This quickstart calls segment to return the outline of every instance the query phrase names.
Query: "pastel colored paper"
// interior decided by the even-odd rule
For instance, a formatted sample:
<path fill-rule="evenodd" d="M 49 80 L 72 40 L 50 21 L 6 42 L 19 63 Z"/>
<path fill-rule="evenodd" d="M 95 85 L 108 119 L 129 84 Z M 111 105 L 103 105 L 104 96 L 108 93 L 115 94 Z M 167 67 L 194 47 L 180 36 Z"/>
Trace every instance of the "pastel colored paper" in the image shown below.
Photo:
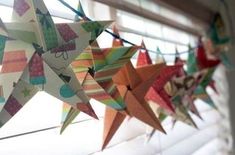
<path fill-rule="evenodd" d="M 94 42 L 91 48 L 89 48 L 83 53 L 78 57 L 76 59 L 72 64 L 73 69 L 76 73 L 77 78 L 82 84 L 83 89 L 89 97 L 99 101 L 112 108 L 117 109 L 121 109 L 125 108 L 124 102 L 119 93 L 116 87 L 112 81 L 112 77 L 125 63 L 129 61 L 129 60 L 134 54 L 139 47 L 123 47 L 118 45 L 118 47 L 114 48 L 100 49 L 98 43 Z M 61 134 L 66 128 L 79 113 L 79 110 L 70 107 L 70 110 L 66 110 L 67 108 L 63 110 L 63 116 Z M 82 9 L 82 14 L 84 14 L 83 9 L 79 2 L 78 11 Z M 86 21 L 86 17 L 82 19 Z M 76 17 L 75 20 L 80 18 Z"/>
<path fill-rule="evenodd" d="M 104 83 L 108 83 L 112 84 L 112 77 L 119 71 L 121 67 L 125 65 L 136 51 L 139 47 L 119 47 L 102 49 L 95 47 L 87 49 L 87 51 L 83 53 L 72 63 L 73 69 L 76 74 L 77 79 L 79 80 L 87 96 L 101 102 L 102 103 L 109 107 L 117 110 L 121 110 L 125 108 L 124 102 L 115 86 L 109 89 L 109 85 L 105 85 Z M 62 126 L 63 130 L 65 130 L 65 124 L 69 124 L 67 117 Z M 113 56 L 112 55 L 113 52 L 119 53 Z M 72 111 L 77 111 L 71 107 Z M 72 120 L 71 116 L 68 120 Z M 62 114 L 66 116 L 66 113 Z M 75 117 L 77 116 L 73 115 L 75 119 Z M 103 72 L 108 71 L 109 72 Z M 117 67 L 112 67 L 115 66 Z"/>
<path fill-rule="evenodd" d="M 3 62 L 3 71 L 5 71 L 6 67 L 16 62 L 19 68 L 10 71 L 14 71 L 14 74 L 1 73 L 0 78 L 2 82 L 6 77 L 9 82 L 6 86 L 2 84 L 4 98 L 6 102 L 1 113 L 1 123 L 2 125 L 7 122 L 10 118 L 20 110 L 23 106 L 35 93 L 26 100 L 22 100 L 19 95 L 12 94 L 20 83 L 25 83 L 26 86 L 33 90 L 43 90 L 76 108 L 89 114 L 94 117 L 96 117 L 93 110 L 89 104 L 89 100 L 82 88 L 80 83 L 78 82 L 75 74 L 69 65 L 77 57 L 110 23 L 110 21 L 100 22 L 96 21 L 92 22 L 68 23 L 54 24 L 52 19 L 43 1 L 31 0 L 15 0 L 14 3 L 13 18 L 14 22 L 12 23 L 1 24 L 2 28 L 0 35 L 10 38 L 12 40 L 7 40 L 4 51 Z M 10 59 L 9 54 L 13 51 L 21 51 L 15 59 Z M 12 112 L 8 112 L 9 105 L 11 106 L 15 105 L 17 108 Z M 59 52 L 67 57 L 57 57 Z M 26 95 L 30 90 L 26 89 L 25 92 Z M 65 31 L 70 34 L 67 36 L 64 32 Z"/>

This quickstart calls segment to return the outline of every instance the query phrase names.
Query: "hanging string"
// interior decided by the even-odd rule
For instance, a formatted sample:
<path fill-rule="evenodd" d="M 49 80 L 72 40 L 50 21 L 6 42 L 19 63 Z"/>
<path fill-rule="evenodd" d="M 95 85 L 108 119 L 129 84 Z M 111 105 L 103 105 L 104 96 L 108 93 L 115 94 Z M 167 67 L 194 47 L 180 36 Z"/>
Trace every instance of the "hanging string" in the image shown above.
<path fill-rule="evenodd" d="M 92 21 L 92 20 L 77 10 L 73 8 L 73 7 L 63 0 L 57 0 L 60 2 L 65 6 L 75 13 L 76 14 L 82 18 L 88 20 L 88 21 Z M 112 36 L 117 39 L 119 39 L 124 42 L 133 46 L 139 46 L 135 44 L 123 38 L 122 38 L 119 36 L 106 29 L 105 31 L 104 29 L 104 31 Z M 194 47 L 190 49 L 189 50 L 178 53 L 159 53 L 160 55 L 164 55 L 175 56 L 183 54 L 187 54 L 194 51 L 194 49 L 198 48 L 196 47 Z M 147 49 L 149 53 L 150 52 L 156 54 L 156 51 L 151 50 Z"/>

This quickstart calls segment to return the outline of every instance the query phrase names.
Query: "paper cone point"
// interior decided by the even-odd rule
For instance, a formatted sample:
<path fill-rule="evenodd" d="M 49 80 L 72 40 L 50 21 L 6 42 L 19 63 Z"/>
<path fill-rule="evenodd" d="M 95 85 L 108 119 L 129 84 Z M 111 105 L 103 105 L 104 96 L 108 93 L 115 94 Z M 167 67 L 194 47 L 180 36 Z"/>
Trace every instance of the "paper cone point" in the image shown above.
<path fill-rule="evenodd" d="M 78 103 L 77 106 L 78 109 L 83 112 L 92 117 L 96 119 L 98 119 L 98 118 L 92 107 L 90 103 Z"/>
<path fill-rule="evenodd" d="M 173 113 L 175 113 L 175 110 L 170 102 L 171 102 L 170 99 L 169 97 L 164 94 L 167 92 L 163 91 L 159 92 L 159 93 L 151 87 L 146 95 L 146 100 L 152 101 L 154 103 L 167 110 Z M 163 97 L 163 95 L 167 97 L 169 98 L 169 99 L 165 100 L 165 97 Z"/>
<path fill-rule="evenodd" d="M 102 150 L 106 147 L 111 140 L 114 135 L 117 131 L 119 127 L 120 127 L 126 116 L 119 112 L 110 108 L 106 108 L 105 112 L 104 123 L 103 139 Z"/>
<path fill-rule="evenodd" d="M 141 104 L 130 91 L 126 94 L 125 101 L 127 104 L 128 111 L 130 112 L 131 116 L 132 116 L 147 124 L 160 131 L 166 134 L 166 133 L 157 117 L 156 117 L 154 113 L 148 104 L 144 102 L 144 103 Z"/>
<path fill-rule="evenodd" d="M 64 121 L 62 122 L 61 131 L 60 129 L 60 134 L 62 134 L 65 130 L 72 122 L 78 115 L 80 112 L 79 110 L 75 109 L 72 107 L 71 107 L 66 115 L 66 117 Z"/>

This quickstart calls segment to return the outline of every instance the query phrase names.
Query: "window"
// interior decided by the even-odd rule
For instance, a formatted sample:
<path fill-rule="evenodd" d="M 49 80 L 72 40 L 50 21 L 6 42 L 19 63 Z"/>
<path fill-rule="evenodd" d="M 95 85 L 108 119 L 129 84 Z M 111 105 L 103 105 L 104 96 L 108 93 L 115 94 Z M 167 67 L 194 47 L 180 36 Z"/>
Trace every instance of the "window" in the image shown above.
<path fill-rule="evenodd" d="M 9 155 L 15 154 L 20 155 L 30 154 L 39 155 L 43 154 L 48 155 L 54 154 L 59 155 L 107 155 L 111 154 L 122 155 L 173 155 L 177 152 L 182 155 L 186 155 L 190 154 L 195 155 L 206 154 L 211 155 L 219 152 L 226 153 L 230 139 L 229 135 L 230 133 L 228 121 L 226 99 L 227 89 L 222 89 L 218 83 L 218 90 L 221 95 L 211 94 L 213 99 L 219 108 L 223 109 L 222 114 L 201 101 L 199 99 L 196 104 L 204 120 L 203 121 L 192 115 L 194 120 L 198 124 L 199 130 L 190 127 L 182 123 L 178 122 L 173 130 L 170 117 L 162 123 L 168 134 L 166 135 L 156 132 L 151 140 L 146 144 L 146 126 L 135 119 L 126 120 L 122 125 L 106 150 L 100 152 L 102 137 L 104 106 L 92 100 L 92 105 L 101 120 L 94 120 L 84 114 L 79 115 L 74 121 L 74 124 L 70 125 L 63 135 L 59 134 L 59 127 L 61 118 L 62 106 L 62 102 L 43 92 L 38 93 L 25 107 L 0 130 L 0 154 Z M 131 32 L 123 31 L 120 32 L 121 37 L 139 45 L 142 39 L 145 41 L 146 46 L 150 51 L 151 60 L 156 60 L 157 54 L 155 52 L 158 46 L 163 54 L 175 53 L 177 47 L 179 52 L 188 51 L 188 44 L 195 46 L 197 40 L 195 36 L 166 26 L 162 24 L 147 20 L 129 13 L 114 9 L 102 4 L 89 0 L 82 0 L 84 9 L 88 16 L 94 19 L 104 20 L 111 19 L 113 12 L 117 17 L 117 23 L 125 28 L 132 29 L 140 33 L 136 34 Z M 56 0 L 44 1 L 54 17 L 52 18 L 57 22 L 73 22 L 74 17 L 74 13 L 62 5 Z M 13 0 L 0 0 L 0 16 L 5 22 L 9 22 L 11 18 L 12 4 Z M 158 12 L 172 18 L 181 20 L 184 23 L 190 23 L 187 18 L 155 5 L 151 5 L 150 10 Z M 112 36 L 104 32 L 98 40 L 101 47 L 110 47 L 112 42 Z M 216 73 L 215 80 L 221 81 L 222 85 L 227 85 L 224 75 L 224 68 L 221 66 Z M 175 55 L 164 55 L 166 61 L 172 64 L 175 58 Z M 72 6 L 76 8 L 78 1 L 65 0 Z M 149 6 L 150 1 L 144 1 L 142 6 Z M 187 60 L 187 54 L 183 54 L 180 58 Z M 132 59 L 135 64 L 136 54 Z M 138 5 L 137 1 L 129 1 Z"/>

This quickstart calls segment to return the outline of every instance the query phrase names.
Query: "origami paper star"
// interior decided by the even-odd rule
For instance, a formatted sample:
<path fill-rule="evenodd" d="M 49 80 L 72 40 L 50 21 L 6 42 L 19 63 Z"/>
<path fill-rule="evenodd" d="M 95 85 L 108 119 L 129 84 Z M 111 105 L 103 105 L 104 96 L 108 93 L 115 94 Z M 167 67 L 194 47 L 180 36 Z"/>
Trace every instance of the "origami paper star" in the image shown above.
<path fill-rule="evenodd" d="M 160 70 L 166 65 L 164 64 L 159 64 L 147 66 L 135 69 L 130 61 L 113 77 L 113 81 L 117 86 L 126 104 L 126 109 L 129 115 L 138 119 L 158 130 L 164 132 L 164 130 L 160 124 L 159 120 L 157 118 L 147 103 L 144 98 L 149 88 L 155 80 L 156 77 L 160 74 Z M 103 137 L 103 144 L 102 149 L 104 149 L 118 129 L 125 118 L 126 113 L 120 111 L 116 111 L 106 107 L 105 117 Z"/>
<path fill-rule="evenodd" d="M 125 102 L 126 106 L 126 110 L 121 111 L 117 111 L 110 108 L 106 108 L 105 116 L 104 121 L 103 142 L 102 149 L 104 149 L 108 144 L 124 120 L 127 115 L 138 119 L 148 124 L 154 128 L 159 130 L 164 131 L 159 122 L 159 121 L 145 100 L 144 97 L 147 91 L 156 77 L 159 73 L 159 71 L 165 66 L 164 62 L 158 65 L 154 65 L 138 68 L 140 69 L 135 69 L 131 63 L 132 62 L 128 62 L 113 78 L 114 83 L 117 85 L 118 89 L 122 96 Z M 119 46 L 124 44 L 120 39 L 114 38 L 113 41 L 113 46 Z M 114 26 L 113 32 L 119 36 L 118 30 Z"/>
<path fill-rule="evenodd" d="M 199 44 L 197 50 L 197 57 L 196 55 L 198 67 L 201 70 L 202 69 L 216 67 L 220 62 L 220 60 L 216 59 L 217 60 L 208 59 L 207 54 L 206 56 L 206 52 L 204 48 L 201 40 L 199 40 Z"/>
<path fill-rule="evenodd" d="M 7 122 L 12 117 L 40 90 L 46 91 L 49 94 L 56 97 L 61 100 L 68 103 L 72 106 L 85 112 L 87 108 L 92 109 L 89 103 L 89 99 L 85 94 L 76 78 L 74 73 L 69 65 L 90 43 L 94 41 L 99 34 L 107 27 L 110 22 L 90 22 L 54 24 L 52 19 L 43 1 L 33 0 L 15 0 L 14 3 L 13 20 L 16 22 L 10 23 L 5 23 L 6 27 L 1 24 L 1 35 L 15 40 L 6 40 L 6 47 L 4 51 L 3 64 L 0 78 L 2 82 L 7 79 L 7 84 L 1 83 L 3 90 L 3 98 L 8 99 L 3 102 L 4 107 L 0 114 L 1 126 Z M 30 96 L 26 96 L 22 92 L 24 88 L 30 91 Z"/>
<path fill-rule="evenodd" d="M 165 89 L 165 85 L 181 70 L 182 66 L 183 65 L 177 65 L 173 66 L 167 66 L 163 69 L 162 69 L 160 74 L 156 79 L 149 91 L 146 95 L 146 100 L 149 100 L 156 103 L 157 104 L 166 109 L 169 111 L 174 112 L 174 107 L 172 103 L 171 98 L 167 93 Z"/>
<path fill-rule="evenodd" d="M 94 42 L 91 48 L 86 49 L 86 51 L 81 54 L 72 64 L 73 69 L 85 92 L 89 98 L 92 98 L 116 110 L 125 109 L 125 104 L 115 85 L 113 85 L 112 76 L 118 72 L 121 67 L 125 65 L 134 54 L 139 47 L 135 46 L 131 47 L 127 47 L 119 46 L 117 47 L 100 49 L 98 43 Z M 62 125 L 61 134 L 66 128 L 75 118 L 80 112 L 79 110 L 72 107 L 66 104 L 63 107 Z M 79 4 L 78 9 L 84 16 L 84 20 L 86 20 L 85 14 L 80 3 Z"/>
<path fill-rule="evenodd" d="M 74 70 L 78 79 L 82 85 L 83 88 L 88 97 L 99 101 L 107 106 L 116 110 L 122 110 L 126 107 L 122 98 L 117 89 L 115 85 L 113 88 L 112 76 L 116 74 L 122 66 L 124 66 L 135 53 L 139 47 L 132 46 L 134 47 L 118 47 L 108 48 L 102 49 L 93 47 L 87 51 L 81 54 L 72 64 Z M 68 116 L 70 115 L 67 110 L 67 114 L 66 114 L 64 109 L 64 115 L 69 115 L 65 118 L 62 128 L 62 132 L 67 126 L 78 114 L 78 110 L 71 107 L 74 110 L 69 110 L 72 115 Z M 111 84 L 111 90 L 109 87 Z"/>
<path fill-rule="evenodd" d="M 207 86 L 209 86 L 216 92 L 217 92 L 216 87 L 214 85 L 214 81 L 212 77 L 215 70 L 215 68 L 213 67 L 211 68 L 210 68 L 205 77 L 201 82 L 201 84 L 195 90 L 193 95 L 192 93 L 192 98 L 195 99 L 199 98 L 207 103 L 211 106 L 215 108 L 217 107 L 215 105 L 206 91 Z M 198 65 L 198 58 L 197 60 L 194 52 L 190 52 L 188 57 L 187 64 L 187 74 L 190 75 L 194 74 L 194 73 L 198 72 L 200 67 Z M 202 51 L 197 50 L 197 52 L 206 52 L 202 50 Z"/>
<path fill-rule="evenodd" d="M 158 77 L 157 79 L 159 80 L 159 81 L 155 83 L 155 90 L 152 86 L 145 97 L 146 99 L 150 105 L 156 116 L 159 116 L 159 118 L 162 122 L 167 116 L 172 116 L 174 119 L 181 120 L 195 127 L 196 127 L 196 125 L 187 111 L 187 109 L 183 103 L 179 102 L 176 104 L 175 102 L 171 101 L 171 96 L 168 92 L 172 91 L 170 86 L 170 88 L 169 89 L 167 82 L 173 80 L 175 76 L 176 77 L 185 76 L 185 73 L 182 67 L 182 66 L 184 62 L 183 62 L 177 55 L 175 64 L 179 66 L 178 68 L 176 67 L 174 72 L 173 72 L 167 76 L 167 80 L 169 80 L 164 82 L 165 83 L 159 82 L 165 80 L 165 78 Z M 137 64 L 141 64 L 138 61 L 147 62 L 145 59 L 145 61 L 142 59 L 150 57 L 148 56 L 148 52 L 146 49 L 145 51 L 138 54 L 144 55 L 141 60 L 139 58 L 137 61 Z M 148 139 L 149 141 L 155 132 L 155 129 L 151 129 L 149 134 L 147 134 Z M 166 68 L 162 70 L 160 75 L 165 74 L 170 71 L 170 67 L 173 67 L 171 66 L 167 66 L 168 68 L 167 70 Z M 165 101 L 169 101 L 167 102 L 170 103 L 170 110 Z M 160 89 L 161 87 L 161 91 L 155 91 L 159 89 Z M 161 92 L 161 95 L 158 93 Z M 144 65 L 143 62 L 142 65 Z"/>
<path fill-rule="evenodd" d="M 230 61 L 226 54 L 226 49 L 228 49 L 228 44 L 230 41 L 231 40 L 226 33 L 226 28 L 223 20 L 220 14 L 221 13 L 216 13 L 214 16 L 213 20 L 208 31 L 207 37 L 204 37 L 203 43 L 204 49 L 208 55 L 209 54 L 212 55 L 218 59 L 216 60 L 220 60 L 222 64 L 224 64 L 227 69 L 234 69 L 234 66 Z M 210 61 L 210 65 L 213 65 L 212 61 L 211 63 Z M 204 62 L 206 62 L 205 60 Z"/>
<path fill-rule="evenodd" d="M 191 110 L 191 108 L 196 115 L 199 112 L 194 108 L 197 108 L 193 105 L 190 104 L 192 104 L 191 97 L 195 90 L 203 79 L 204 79 L 207 72 L 207 70 L 202 70 L 204 71 L 197 72 L 192 75 L 183 76 L 183 77 L 174 78 L 171 82 L 171 87 L 173 94 L 173 102 L 175 105 L 177 110 L 178 107 L 179 109 L 179 111 L 174 114 L 173 113 L 173 118 L 177 120 L 179 120 L 188 124 L 194 127 L 196 127 L 196 125 L 189 114 L 188 115 L 188 110 Z M 199 115 L 198 115 L 199 117 L 201 116 Z"/>
<path fill-rule="evenodd" d="M 167 94 L 164 89 L 164 87 L 168 81 L 180 71 L 182 67 L 181 63 L 180 65 L 172 66 L 167 66 L 163 68 L 160 72 L 160 76 L 158 76 L 155 82 L 151 88 L 149 90 L 146 95 L 146 100 L 154 102 L 164 108 L 172 112 L 174 112 L 174 108 L 171 103 L 170 98 Z M 139 54 L 137 62 L 137 67 L 140 67 L 140 65 L 147 65 L 151 62 L 147 59 L 150 59 L 148 52 L 145 47 L 144 42 L 142 42 L 142 47 L 146 50 L 142 50 Z M 146 59 L 148 60 L 145 60 Z"/>

